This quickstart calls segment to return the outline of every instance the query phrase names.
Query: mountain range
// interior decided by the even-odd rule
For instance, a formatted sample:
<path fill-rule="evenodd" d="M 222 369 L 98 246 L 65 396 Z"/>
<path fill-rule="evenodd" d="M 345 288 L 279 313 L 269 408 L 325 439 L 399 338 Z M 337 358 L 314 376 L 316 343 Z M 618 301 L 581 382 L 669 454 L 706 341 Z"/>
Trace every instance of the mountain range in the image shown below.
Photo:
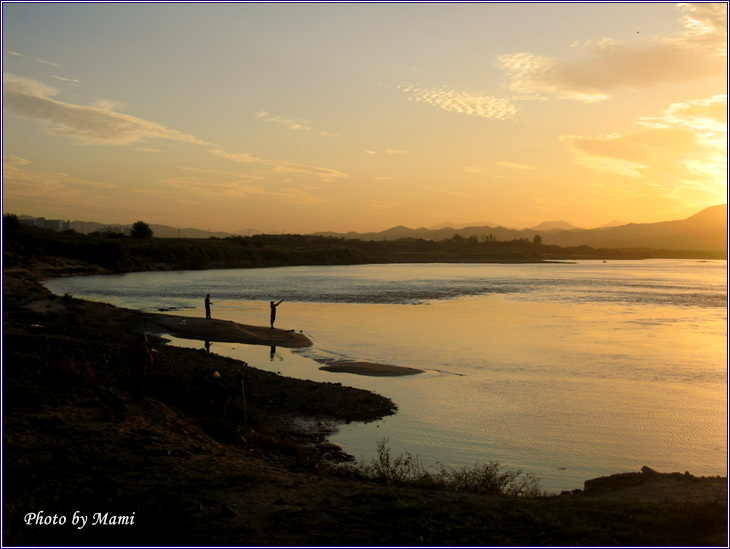
<path fill-rule="evenodd" d="M 511 229 L 487 223 L 452 226 L 448 223 L 443 223 L 431 228 L 412 229 L 404 226 L 397 226 L 380 232 L 358 233 L 317 232 L 317 236 L 326 236 L 365 240 L 393 240 L 405 238 L 433 240 L 437 241 L 452 238 L 456 235 L 466 238 L 474 236 L 481 240 L 491 237 L 499 241 L 522 239 L 533 240 L 537 234 L 545 245 L 576 246 L 586 245 L 596 248 L 649 248 L 673 250 L 727 251 L 727 203 L 707 208 L 688 218 L 681 220 L 639 224 L 633 223 L 589 229 L 581 229 L 562 221 L 549 221 L 527 229 Z M 200 238 L 240 236 L 260 234 L 256 229 L 244 229 L 235 234 L 191 228 L 177 228 L 164 225 L 150 224 L 154 236 L 165 238 Z M 71 221 L 70 228 L 85 234 L 108 230 L 121 232 L 132 225 L 106 225 L 94 222 Z M 28 216 L 18 216 L 22 218 L 33 219 Z"/>
<path fill-rule="evenodd" d="M 500 241 L 523 239 L 533 240 L 537 234 L 544 245 L 575 246 L 587 245 L 595 248 L 649 248 L 673 250 L 727 251 L 727 204 L 707 208 L 688 218 L 681 220 L 639 224 L 635 223 L 589 229 L 580 229 L 564 222 L 547 222 L 529 229 L 511 229 L 498 226 L 472 226 L 461 228 L 448 227 L 411 229 L 403 226 L 394 227 L 381 232 L 365 233 L 317 233 L 326 235 L 367 240 L 391 240 L 405 238 L 440 240 L 452 238 L 456 235 L 466 238 L 474 236 L 480 239 L 491 237 Z"/>

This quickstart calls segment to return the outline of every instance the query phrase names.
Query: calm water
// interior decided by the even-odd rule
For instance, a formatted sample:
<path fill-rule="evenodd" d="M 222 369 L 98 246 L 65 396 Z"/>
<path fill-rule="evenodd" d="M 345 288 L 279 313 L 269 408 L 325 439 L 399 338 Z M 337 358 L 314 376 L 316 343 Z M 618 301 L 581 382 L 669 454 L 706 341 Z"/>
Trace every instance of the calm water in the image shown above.
<path fill-rule="evenodd" d="M 396 415 L 375 423 L 344 425 L 331 439 L 365 462 L 374 455 L 377 442 L 387 437 L 392 451 L 417 453 L 425 464 L 469 465 L 494 458 L 509 467 L 536 473 L 544 489 L 554 492 L 581 487 L 586 479 L 618 472 L 638 471 L 644 464 L 662 471 L 688 471 L 698 475 L 727 475 L 727 268 L 726 261 L 654 260 L 525 265 L 383 265 L 141 273 L 59 279 L 46 282 L 52 291 L 149 311 L 173 308 L 176 315 L 203 316 L 203 297 L 211 293 L 214 318 L 268 326 L 268 300 L 285 299 L 278 312 L 277 327 L 305 332 L 315 344 L 311 349 L 294 350 L 213 342 L 211 350 L 289 376 L 336 382 L 369 389 L 392 398 L 400 408 Z M 345 358 L 421 368 L 425 374 L 396 378 L 378 378 L 320 371 L 321 362 Z M 175 339 L 176 344 L 200 347 L 200 343 Z"/>

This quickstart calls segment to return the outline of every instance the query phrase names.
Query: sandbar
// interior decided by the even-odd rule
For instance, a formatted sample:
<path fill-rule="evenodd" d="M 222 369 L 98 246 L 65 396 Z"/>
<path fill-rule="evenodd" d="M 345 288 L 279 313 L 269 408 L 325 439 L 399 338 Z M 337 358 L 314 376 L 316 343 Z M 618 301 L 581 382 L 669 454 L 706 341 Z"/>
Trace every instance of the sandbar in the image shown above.
<path fill-rule="evenodd" d="M 415 375 L 422 373 L 425 371 L 415 368 L 398 366 L 360 361 L 339 361 L 328 365 L 320 367 L 320 370 L 342 373 L 350 373 L 359 375 L 385 377 Z"/>
<path fill-rule="evenodd" d="M 187 317 L 159 314 L 153 314 L 146 317 L 146 328 L 152 332 L 164 333 L 181 338 L 222 342 L 251 344 L 297 348 L 312 346 L 312 342 L 303 334 L 292 330 L 273 329 L 266 327 L 246 325 L 224 320 Z"/>

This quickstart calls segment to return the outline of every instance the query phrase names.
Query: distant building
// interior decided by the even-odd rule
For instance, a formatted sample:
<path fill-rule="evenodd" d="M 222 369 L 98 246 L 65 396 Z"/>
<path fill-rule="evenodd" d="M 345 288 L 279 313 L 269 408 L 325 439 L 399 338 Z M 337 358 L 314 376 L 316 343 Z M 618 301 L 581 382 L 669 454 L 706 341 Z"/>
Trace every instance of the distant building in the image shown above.
<path fill-rule="evenodd" d="M 68 230 L 70 229 L 70 221 L 58 220 L 48 220 L 43 217 L 39 217 L 37 218 L 27 218 L 19 219 L 20 222 L 26 225 L 33 226 L 58 232 Z"/>
<path fill-rule="evenodd" d="M 62 231 L 69 230 L 70 226 L 70 221 L 56 220 L 45 220 L 43 227 L 47 229 L 59 232 Z"/>

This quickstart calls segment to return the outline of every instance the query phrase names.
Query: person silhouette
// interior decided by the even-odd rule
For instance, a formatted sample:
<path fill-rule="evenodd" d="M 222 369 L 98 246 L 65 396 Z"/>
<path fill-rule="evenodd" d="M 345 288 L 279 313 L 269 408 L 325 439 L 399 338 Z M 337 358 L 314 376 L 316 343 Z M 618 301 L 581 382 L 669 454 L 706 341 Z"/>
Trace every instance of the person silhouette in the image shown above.
<path fill-rule="evenodd" d="M 205 304 L 206 319 L 211 319 L 211 309 L 210 307 L 211 303 L 210 298 L 210 294 L 207 294 L 207 295 L 204 302 Z"/>
<path fill-rule="evenodd" d="M 275 328 L 274 327 L 274 323 L 276 318 L 276 308 L 284 301 L 282 300 L 281 300 L 277 303 L 273 302 L 275 301 L 270 301 L 270 306 L 271 312 L 270 317 L 271 329 Z"/>

